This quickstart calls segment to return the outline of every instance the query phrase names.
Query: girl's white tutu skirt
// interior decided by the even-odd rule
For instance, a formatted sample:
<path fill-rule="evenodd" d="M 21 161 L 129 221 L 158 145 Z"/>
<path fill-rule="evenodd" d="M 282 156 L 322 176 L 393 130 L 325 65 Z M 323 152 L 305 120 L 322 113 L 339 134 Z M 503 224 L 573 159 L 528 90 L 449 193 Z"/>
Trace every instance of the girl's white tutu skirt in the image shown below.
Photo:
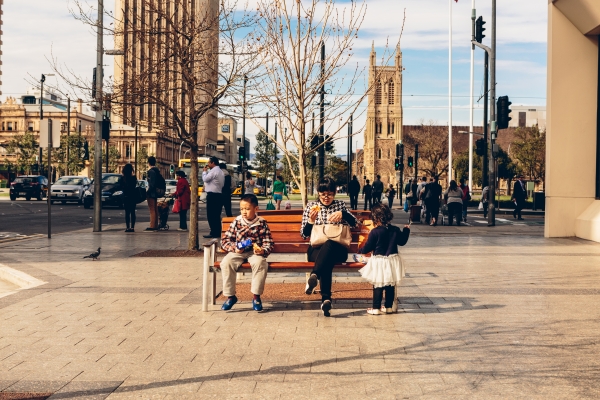
<path fill-rule="evenodd" d="M 393 285 L 392 286 L 399 285 L 402 279 L 402 260 L 399 254 L 393 254 L 387 257 L 379 255 L 370 257 L 369 260 L 365 266 L 359 270 L 359 272 L 363 278 L 372 284 L 376 288 Z"/>

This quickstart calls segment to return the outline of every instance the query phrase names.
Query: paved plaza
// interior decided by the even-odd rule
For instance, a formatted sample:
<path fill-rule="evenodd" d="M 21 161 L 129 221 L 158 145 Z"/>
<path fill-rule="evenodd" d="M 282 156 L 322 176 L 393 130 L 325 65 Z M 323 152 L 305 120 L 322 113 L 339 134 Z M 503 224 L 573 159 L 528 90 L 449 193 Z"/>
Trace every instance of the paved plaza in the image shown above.
<path fill-rule="evenodd" d="M 0 263 L 46 283 L 0 298 L 0 399 L 19 393 L 43 393 L 51 399 L 159 399 L 210 398 L 287 399 L 540 398 L 599 398 L 600 348 L 598 336 L 600 329 L 600 244 L 576 239 L 543 239 L 542 226 L 508 225 L 496 227 L 413 227 L 413 235 L 402 253 L 408 270 L 400 291 L 400 313 L 392 315 L 370 316 L 365 313 L 368 302 L 347 300 L 335 302 L 331 318 L 324 318 L 315 302 L 289 303 L 265 300 L 266 312 L 255 313 L 247 301 L 237 305 L 230 313 L 214 308 L 208 313 L 201 312 L 202 258 L 147 258 L 130 256 L 152 248 L 184 249 L 188 236 L 175 232 L 127 235 L 115 226 L 95 235 L 88 230 L 13 242 L 0 245 Z M 302 281 L 302 276 L 270 275 L 269 282 Z M 103 248 L 99 262 L 81 259 L 99 246 Z M 357 277 L 340 276 L 339 281 L 359 281 Z"/>

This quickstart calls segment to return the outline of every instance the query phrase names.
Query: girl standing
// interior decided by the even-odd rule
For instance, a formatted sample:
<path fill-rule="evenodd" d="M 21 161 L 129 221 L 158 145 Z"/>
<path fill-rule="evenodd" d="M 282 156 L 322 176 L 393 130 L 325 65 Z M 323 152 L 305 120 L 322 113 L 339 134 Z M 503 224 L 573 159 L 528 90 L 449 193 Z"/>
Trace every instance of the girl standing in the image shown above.
<path fill-rule="evenodd" d="M 123 205 L 125 212 L 126 228 L 125 232 L 134 232 L 136 220 L 137 189 L 137 180 L 134 174 L 134 170 L 132 164 L 126 164 L 122 170 L 122 175 L 119 179 L 121 189 L 124 195 Z"/>
<path fill-rule="evenodd" d="M 176 191 L 174 196 L 179 203 L 179 210 L 180 225 L 178 231 L 187 231 L 187 212 L 190 208 L 191 202 L 191 192 L 189 186 L 189 182 L 187 181 L 185 172 L 181 170 L 176 172 L 178 178 L 176 186 Z"/>
<path fill-rule="evenodd" d="M 378 204 L 373 206 L 371 215 L 375 227 L 369 234 L 366 244 L 359 249 L 359 254 L 373 253 L 366 265 L 359 271 L 362 277 L 373 284 L 373 307 L 367 309 L 367 314 L 376 315 L 393 313 L 392 308 L 395 295 L 395 288 L 400 282 L 402 278 L 402 265 L 397 246 L 402 246 L 407 243 L 410 232 L 409 226 L 405 225 L 403 230 L 390 224 L 393 217 L 391 210 L 386 205 Z M 385 291 L 385 304 L 382 308 L 382 299 Z"/>

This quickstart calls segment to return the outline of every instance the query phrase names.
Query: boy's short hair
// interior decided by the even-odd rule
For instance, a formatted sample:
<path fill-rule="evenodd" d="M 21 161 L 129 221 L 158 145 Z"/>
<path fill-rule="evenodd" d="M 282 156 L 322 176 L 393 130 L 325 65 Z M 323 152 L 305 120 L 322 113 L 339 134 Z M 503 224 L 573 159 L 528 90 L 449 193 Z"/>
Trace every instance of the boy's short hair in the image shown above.
<path fill-rule="evenodd" d="M 240 202 L 248 202 L 255 206 L 258 206 L 259 204 L 256 195 L 252 194 L 245 194 L 241 197 Z"/>
<path fill-rule="evenodd" d="M 149 156 L 148 159 L 148 164 L 151 166 L 155 166 L 156 164 L 156 158 L 153 156 Z"/>

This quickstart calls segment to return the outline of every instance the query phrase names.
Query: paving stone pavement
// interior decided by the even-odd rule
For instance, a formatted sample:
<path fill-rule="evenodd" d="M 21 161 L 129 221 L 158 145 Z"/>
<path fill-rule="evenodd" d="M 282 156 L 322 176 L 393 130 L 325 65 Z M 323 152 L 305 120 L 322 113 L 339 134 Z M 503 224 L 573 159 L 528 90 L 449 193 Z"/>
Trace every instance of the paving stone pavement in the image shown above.
<path fill-rule="evenodd" d="M 310 399 L 544 398 L 598 398 L 600 394 L 599 298 L 600 294 L 600 244 L 576 239 L 543 239 L 538 228 L 490 231 L 485 228 L 442 227 L 432 234 L 425 227 L 417 228 L 403 252 L 408 271 L 400 292 L 401 313 L 382 316 L 367 316 L 364 302 L 335 302 L 332 318 L 324 318 L 315 303 L 268 303 L 264 313 L 253 312 L 249 303 L 242 303 L 226 314 L 215 307 L 209 313 L 201 313 L 202 258 L 130 258 L 134 254 L 152 248 L 186 248 L 187 235 L 175 232 L 125 235 L 118 228 L 109 228 L 101 234 L 79 232 L 54 236 L 52 240 L 34 239 L 0 245 L 0 263 L 43 280 L 48 284 L 0 298 L 0 392 L 54 393 L 49 399 L 182 399 L 189 398 Z M 270 274 L 269 281 L 302 281 L 302 276 Z M 80 258 L 100 245 L 103 249 L 99 262 Z M 344 274 L 338 280 L 357 280 L 356 276 Z"/>

